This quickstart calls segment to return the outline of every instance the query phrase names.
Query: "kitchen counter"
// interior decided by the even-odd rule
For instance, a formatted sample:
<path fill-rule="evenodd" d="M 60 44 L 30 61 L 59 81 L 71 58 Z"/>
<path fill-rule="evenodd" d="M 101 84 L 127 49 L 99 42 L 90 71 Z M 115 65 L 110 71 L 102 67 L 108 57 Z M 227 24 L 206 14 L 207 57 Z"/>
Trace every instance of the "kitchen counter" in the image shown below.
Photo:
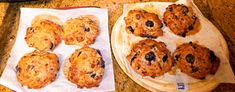
<path fill-rule="evenodd" d="M 37 8 L 62 8 L 66 7 L 85 6 L 97 6 L 101 8 L 107 8 L 109 12 L 109 35 L 111 35 L 112 28 L 118 17 L 122 14 L 123 4 L 128 3 L 146 2 L 153 1 L 176 1 L 174 0 L 36 0 L 38 1 L 25 2 L 9 3 L 3 2 L 5 3 L 0 3 L 0 75 L 5 67 L 7 59 L 8 59 L 10 51 L 15 41 L 17 30 L 18 30 L 20 7 Z M 202 12 L 204 16 L 210 20 L 221 32 L 226 40 L 229 48 L 230 54 L 230 63 L 233 68 L 233 71 L 235 71 L 235 0 L 194 0 L 195 3 L 199 8 Z M 113 65 L 114 67 L 116 91 L 135 92 L 144 92 L 149 91 L 136 83 L 125 74 L 119 66 L 113 55 Z M 227 84 L 223 83 L 213 90 L 215 92 L 219 92 L 223 91 L 230 92 L 235 92 L 235 84 Z M 11 92 L 11 90 L 3 86 L 0 86 L 0 92 Z"/>

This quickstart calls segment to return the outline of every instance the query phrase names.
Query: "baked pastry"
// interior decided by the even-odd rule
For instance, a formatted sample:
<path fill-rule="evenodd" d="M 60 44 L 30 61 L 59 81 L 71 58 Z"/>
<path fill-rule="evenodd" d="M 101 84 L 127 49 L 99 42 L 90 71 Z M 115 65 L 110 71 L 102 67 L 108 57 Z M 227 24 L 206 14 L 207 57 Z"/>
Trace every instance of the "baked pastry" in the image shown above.
<path fill-rule="evenodd" d="M 100 29 L 99 28 L 99 24 L 97 20 L 94 16 L 83 16 L 81 17 L 67 20 L 65 24 L 63 25 L 64 31 L 62 35 L 62 37 L 65 42 L 65 44 L 70 45 L 75 45 L 86 46 L 94 43 L 94 42 L 96 38 L 99 34 Z"/>
<path fill-rule="evenodd" d="M 39 17 L 35 17 L 35 18 L 32 24 L 31 23 L 31 27 L 28 27 L 26 33 L 25 40 L 29 47 L 33 47 L 39 50 L 52 50 L 60 43 L 61 39 L 60 35 L 63 30 L 61 26 L 59 24 L 55 23 L 54 22 L 47 19 L 36 19 Z"/>
<path fill-rule="evenodd" d="M 220 63 L 220 59 L 216 56 L 214 52 L 205 47 L 202 46 L 195 43 L 189 42 L 190 43 L 185 43 L 177 47 L 173 54 L 175 62 L 178 68 L 184 73 L 185 73 L 190 76 L 194 78 L 200 79 L 204 79 L 208 74 L 215 74 L 218 68 Z"/>
<path fill-rule="evenodd" d="M 132 48 L 130 53 L 127 57 L 128 61 L 129 61 L 131 66 L 134 70 L 135 71 L 139 74 L 143 76 L 149 76 L 153 77 L 160 76 L 169 71 L 171 68 L 173 64 L 173 59 L 169 51 L 166 47 L 166 45 L 162 42 L 158 42 L 154 40 L 148 39 L 144 40 L 142 40 L 132 46 L 134 47 Z"/>
<path fill-rule="evenodd" d="M 22 57 L 16 67 L 16 75 L 18 80 L 20 84 L 26 86 L 31 89 L 38 89 L 43 87 L 49 84 L 55 80 L 56 78 L 57 73 L 59 70 L 59 61 L 56 55 L 56 54 L 46 52 L 38 51 L 34 51 L 32 52 L 27 54 Z"/>
<path fill-rule="evenodd" d="M 199 32 L 200 28 L 200 23 L 199 19 L 198 19 L 193 11 L 194 10 L 190 7 L 188 7 L 182 4 L 172 4 L 167 7 L 165 12 L 164 13 L 163 18 L 165 25 L 169 27 L 169 28 L 174 34 L 184 37 L 190 35 L 192 35 L 198 32 Z"/>
<path fill-rule="evenodd" d="M 163 35 L 163 32 L 161 28 L 163 27 L 163 25 L 161 21 L 158 17 L 158 15 L 154 13 L 150 13 L 144 10 L 131 10 L 127 13 L 129 14 L 124 18 L 126 25 L 126 27 L 125 28 L 128 33 L 133 34 L 137 36 L 152 38 L 155 38 Z"/>
<path fill-rule="evenodd" d="M 102 78 L 104 73 L 105 63 L 102 58 L 100 51 L 93 48 L 87 47 L 83 47 L 77 50 L 70 56 L 69 61 L 71 63 L 69 67 L 68 74 L 67 76 L 68 80 L 77 85 L 77 87 L 82 88 L 84 87 L 89 88 L 94 87 L 98 87 L 100 82 L 101 82 Z"/>

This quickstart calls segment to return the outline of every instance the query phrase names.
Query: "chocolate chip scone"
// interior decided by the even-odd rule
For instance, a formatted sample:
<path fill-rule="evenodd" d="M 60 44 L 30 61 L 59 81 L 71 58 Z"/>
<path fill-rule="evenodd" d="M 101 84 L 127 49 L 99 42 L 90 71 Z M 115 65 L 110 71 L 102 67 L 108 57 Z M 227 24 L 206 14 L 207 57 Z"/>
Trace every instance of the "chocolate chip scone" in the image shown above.
<path fill-rule="evenodd" d="M 70 45 L 79 45 L 84 46 L 88 45 L 93 44 L 96 38 L 99 34 L 99 26 L 98 22 L 93 15 L 92 17 L 89 16 L 82 16 L 82 17 L 71 19 L 70 19 L 63 25 L 64 31 L 62 35 L 62 37 L 65 42 L 65 44 Z"/>
<path fill-rule="evenodd" d="M 188 7 L 182 4 L 172 4 L 167 7 L 165 13 L 164 11 L 164 16 L 163 18 L 165 25 L 169 27 L 169 28 L 174 34 L 184 37 L 190 35 L 192 35 L 198 32 L 199 32 L 200 28 L 200 23 L 199 19 L 198 19 L 193 11 L 194 10 L 190 7 Z"/>
<path fill-rule="evenodd" d="M 195 43 L 189 42 L 190 43 L 185 43 L 177 47 L 173 54 L 174 58 L 175 61 L 178 68 L 184 73 L 185 73 L 190 76 L 194 78 L 201 79 L 205 79 L 206 75 L 211 74 L 215 74 L 218 68 L 220 63 L 220 59 L 216 56 L 214 52 L 205 47 L 202 46 Z"/>
<path fill-rule="evenodd" d="M 71 64 L 69 68 L 67 78 L 68 76 L 68 80 L 77 85 L 77 87 L 82 88 L 84 87 L 89 88 L 94 87 L 98 87 L 100 82 L 101 82 L 102 78 L 104 73 L 105 63 L 102 58 L 102 56 L 99 50 L 94 49 L 89 47 L 82 47 L 82 48 L 77 50 L 70 56 L 69 60 Z"/>
<path fill-rule="evenodd" d="M 163 27 L 163 25 L 161 21 L 158 17 L 158 15 L 154 13 L 150 13 L 144 10 L 131 10 L 127 13 L 129 14 L 124 18 L 125 20 L 126 28 L 125 28 L 128 33 L 133 34 L 137 36 L 152 38 L 155 38 L 163 35 L 163 32 L 161 28 Z"/>
<path fill-rule="evenodd" d="M 61 39 L 60 35 L 61 35 L 62 30 L 63 30 L 61 26 L 49 20 L 40 20 L 40 21 L 38 20 L 37 22 L 32 24 L 31 27 L 28 27 L 26 33 L 25 39 L 27 44 L 28 44 L 29 47 L 33 47 L 39 50 L 52 50 L 60 43 Z"/>
<path fill-rule="evenodd" d="M 38 51 L 34 51 L 30 53 L 28 53 L 22 57 L 16 67 L 16 72 L 17 78 L 21 85 L 26 86 L 31 89 L 38 89 L 44 87 L 52 82 L 56 79 L 57 72 L 59 71 L 59 61 L 56 55 L 52 53 Z"/>
<path fill-rule="evenodd" d="M 158 42 L 154 40 L 149 39 L 143 40 L 142 40 L 132 46 L 134 47 L 132 48 L 130 53 L 127 57 L 127 58 L 130 63 L 131 67 L 138 73 L 143 76 L 149 76 L 153 77 L 160 76 L 169 71 L 171 68 L 173 64 L 173 59 L 171 56 L 170 52 L 166 47 L 166 45 L 162 42 Z"/>

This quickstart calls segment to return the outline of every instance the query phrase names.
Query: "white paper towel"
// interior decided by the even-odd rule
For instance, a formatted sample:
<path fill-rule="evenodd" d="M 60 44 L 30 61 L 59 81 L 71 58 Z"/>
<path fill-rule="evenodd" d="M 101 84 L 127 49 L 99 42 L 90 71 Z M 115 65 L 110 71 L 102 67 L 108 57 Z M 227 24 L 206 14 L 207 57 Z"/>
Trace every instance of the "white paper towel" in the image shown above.
<path fill-rule="evenodd" d="M 86 91 L 84 92 L 91 91 L 100 92 L 109 91 L 114 91 L 115 89 L 114 79 L 113 68 L 111 53 L 109 40 L 108 25 L 108 13 L 107 9 L 93 8 L 82 8 L 63 10 L 50 9 L 28 8 L 21 8 L 20 19 L 19 28 L 17 34 L 16 41 L 12 49 L 10 54 L 10 58 L 8 59 L 7 64 L 4 70 L 0 79 L 0 84 L 1 84 L 18 92 L 71 92 Z M 39 15 L 42 14 L 47 14 L 52 15 L 57 17 L 64 23 L 69 19 L 79 17 L 77 16 L 84 15 L 93 15 L 97 17 L 100 23 L 99 28 L 100 26 L 100 33 L 96 39 L 95 43 L 89 46 L 98 49 L 101 51 L 103 58 L 105 62 L 105 70 L 104 74 L 103 79 L 100 84 L 99 87 L 95 87 L 87 89 L 83 89 L 77 88 L 77 86 L 66 79 L 64 73 L 63 75 L 62 65 L 66 58 L 67 58 L 77 49 L 81 48 L 80 46 L 70 45 L 65 45 L 64 41 L 62 39 L 62 42 L 54 49 L 53 53 L 54 53 L 59 57 L 60 65 L 60 69 L 57 76 L 56 80 L 43 88 L 39 89 L 28 89 L 26 86 L 22 87 L 18 81 L 17 82 L 15 67 L 22 56 L 27 53 L 31 52 L 36 49 L 28 47 L 24 39 L 26 32 L 27 27 L 31 26 L 31 22 L 35 16 Z"/>

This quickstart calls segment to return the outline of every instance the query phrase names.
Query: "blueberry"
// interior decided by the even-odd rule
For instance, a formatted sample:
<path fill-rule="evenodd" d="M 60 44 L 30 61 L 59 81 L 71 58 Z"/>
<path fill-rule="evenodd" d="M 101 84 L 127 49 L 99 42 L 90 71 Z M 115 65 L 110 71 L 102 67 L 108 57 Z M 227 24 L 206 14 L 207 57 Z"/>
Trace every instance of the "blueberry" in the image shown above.
<path fill-rule="evenodd" d="M 30 31 L 31 33 L 35 31 L 34 30 L 31 26 L 30 28 Z"/>
<path fill-rule="evenodd" d="M 167 24 L 164 20 L 163 22 L 167 27 Z"/>
<path fill-rule="evenodd" d="M 93 73 L 89 76 L 93 78 L 96 76 L 96 73 Z"/>
<path fill-rule="evenodd" d="M 186 61 L 189 63 L 193 64 L 195 60 L 195 58 L 192 54 L 188 54 L 186 57 Z"/>
<path fill-rule="evenodd" d="M 80 51 L 77 56 L 78 58 L 82 52 L 83 51 Z"/>
<path fill-rule="evenodd" d="M 131 26 L 126 27 L 128 28 L 128 30 L 132 32 L 133 34 L 134 30 Z"/>
<path fill-rule="evenodd" d="M 193 30 L 194 26 L 193 28 L 193 25 L 191 25 L 187 28 L 190 30 Z"/>
<path fill-rule="evenodd" d="M 137 54 L 136 54 L 131 58 L 131 62 L 136 58 Z"/>
<path fill-rule="evenodd" d="M 169 55 L 165 54 L 162 59 L 163 63 L 164 62 L 167 60 L 168 56 Z"/>
<path fill-rule="evenodd" d="M 174 8 L 170 7 L 167 9 L 171 12 L 174 10 L 172 9 Z"/>
<path fill-rule="evenodd" d="M 150 51 L 152 52 L 150 52 L 145 55 L 145 59 L 150 62 L 147 63 L 150 65 L 151 65 L 151 61 L 155 60 L 156 58 L 155 54 L 153 53 L 155 52 Z"/>
<path fill-rule="evenodd" d="M 101 57 L 102 55 L 99 49 L 96 50 Z"/>
<path fill-rule="evenodd" d="M 190 67 L 192 68 L 192 73 L 194 73 L 198 71 L 199 69 L 199 67 L 195 67 L 194 66 Z"/>
<path fill-rule="evenodd" d="M 153 21 L 147 20 L 145 24 L 147 27 L 153 27 L 154 25 Z"/>
<path fill-rule="evenodd" d="M 174 58 L 177 62 L 178 61 L 180 56 L 181 55 L 175 55 Z"/>
<path fill-rule="evenodd" d="M 16 72 L 21 72 L 21 68 L 17 66 L 14 68 L 16 68 Z"/>
<path fill-rule="evenodd" d="M 216 59 L 216 57 L 213 51 L 210 51 L 210 57 L 211 63 L 214 63 Z"/>
<path fill-rule="evenodd" d="M 99 62 L 99 65 L 103 68 L 105 68 L 105 62 L 103 60 Z"/>
<path fill-rule="evenodd" d="M 48 49 L 53 49 L 54 45 L 54 43 L 52 41 L 50 44 L 50 48 Z"/>
<path fill-rule="evenodd" d="M 206 78 L 204 77 L 200 77 L 202 78 L 198 78 L 202 80 Z"/>
<path fill-rule="evenodd" d="M 85 27 L 85 30 L 83 31 L 88 32 L 90 31 L 90 28 L 89 27 Z"/>
<path fill-rule="evenodd" d="M 186 33 L 184 33 L 180 36 L 185 37 L 186 37 Z"/>

